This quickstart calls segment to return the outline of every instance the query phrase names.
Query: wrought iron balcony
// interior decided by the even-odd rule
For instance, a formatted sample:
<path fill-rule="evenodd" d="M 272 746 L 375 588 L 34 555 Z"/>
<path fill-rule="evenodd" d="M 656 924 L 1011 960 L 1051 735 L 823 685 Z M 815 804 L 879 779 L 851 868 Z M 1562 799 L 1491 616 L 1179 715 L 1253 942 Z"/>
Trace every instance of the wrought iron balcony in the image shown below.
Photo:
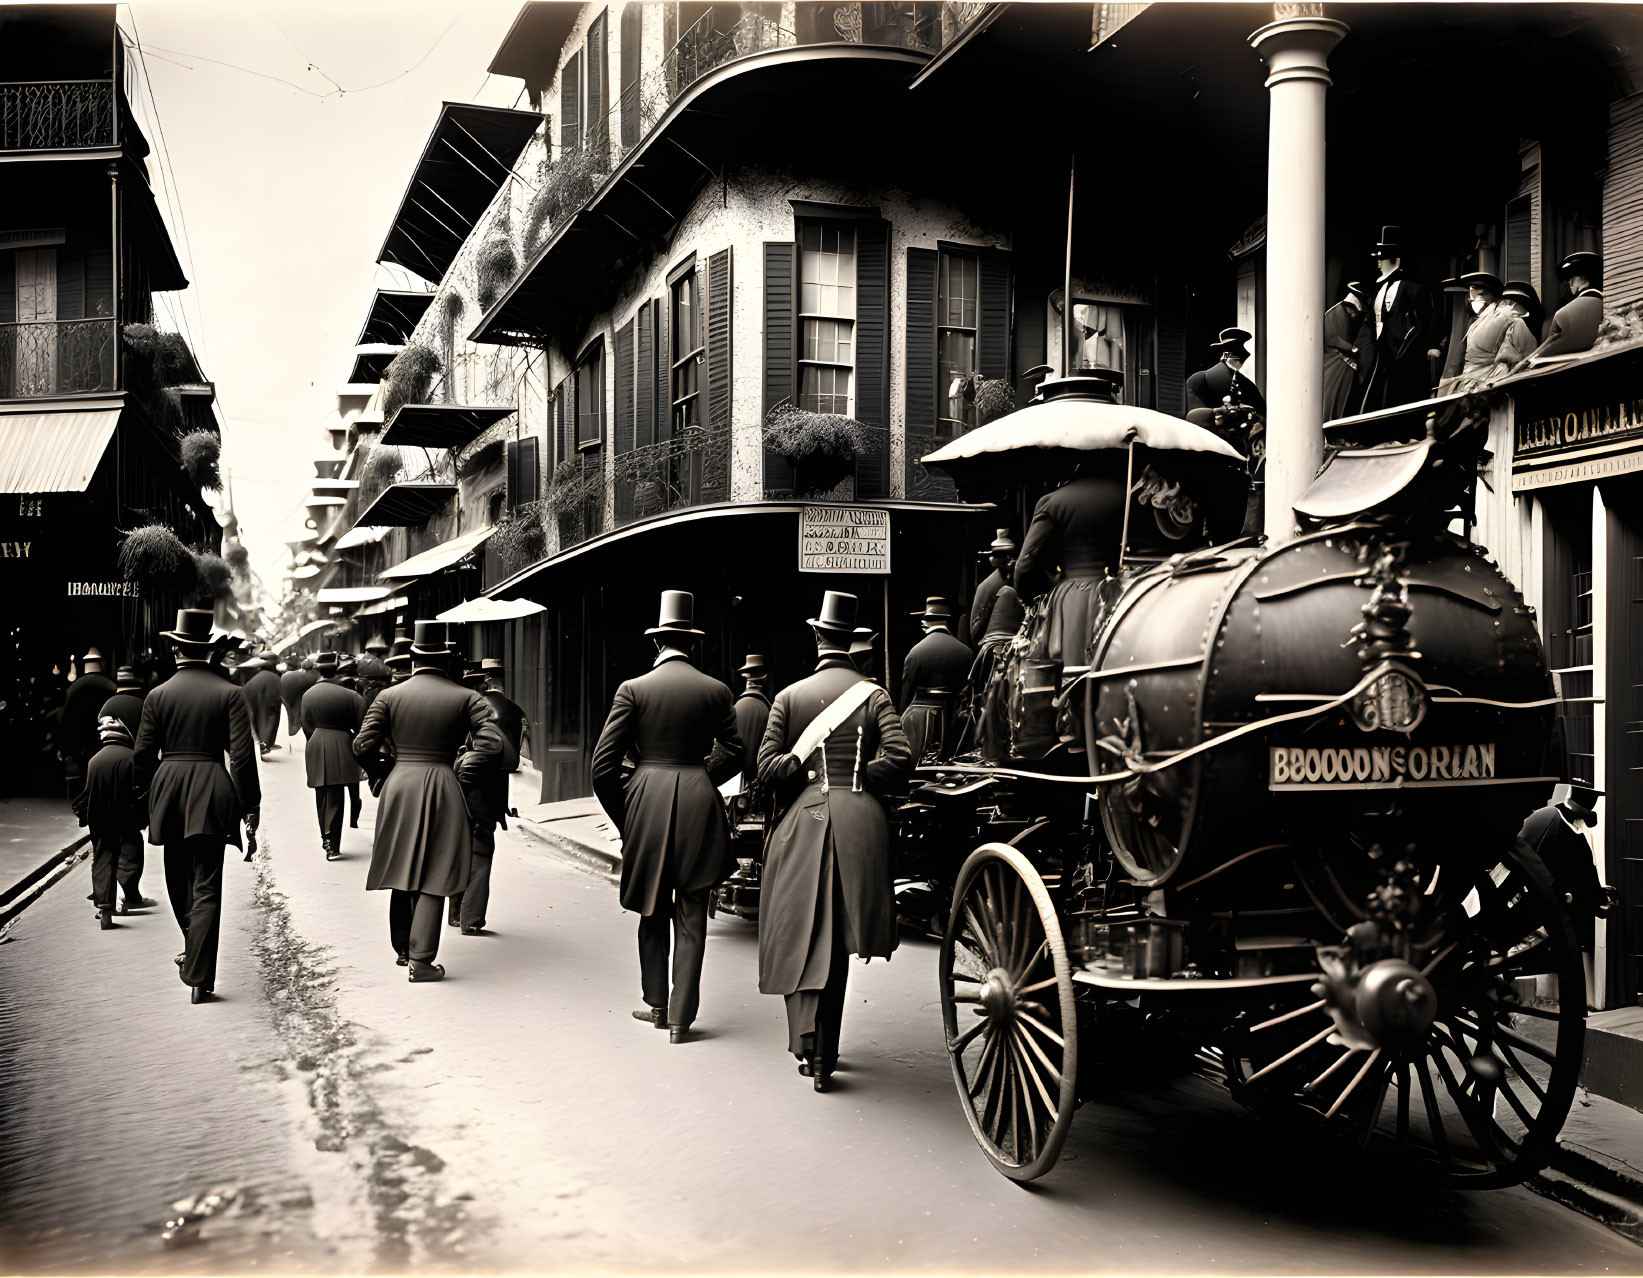
<path fill-rule="evenodd" d="M 680 508 L 729 500 L 730 430 L 714 430 L 692 429 L 673 439 L 623 452 L 615 457 L 615 518 L 618 526 Z"/>
<path fill-rule="evenodd" d="M 0 150 L 52 150 L 116 146 L 114 82 L 107 80 L 0 82 Z"/>
<path fill-rule="evenodd" d="M 0 399 L 45 397 L 90 392 L 108 391 L 114 388 L 116 329 L 113 318 L 0 323 Z"/>

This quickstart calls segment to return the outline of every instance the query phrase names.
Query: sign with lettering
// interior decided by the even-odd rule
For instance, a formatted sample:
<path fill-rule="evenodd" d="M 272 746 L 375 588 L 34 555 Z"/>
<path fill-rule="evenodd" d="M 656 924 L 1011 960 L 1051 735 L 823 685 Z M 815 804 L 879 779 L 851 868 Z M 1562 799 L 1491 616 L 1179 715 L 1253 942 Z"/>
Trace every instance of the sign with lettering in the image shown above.
<path fill-rule="evenodd" d="M 1593 481 L 1643 470 L 1643 393 L 1643 347 L 1622 346 L 1595 352 L 1531 378 L 1512 379 L 1501 385 L 1511 393 L 1513 420 L 1513 490 L 1520 491 Z"/>
<path fill-rule="evenodd" d="M 1526 415 L 1516 422 L 1515 458 L 1520 460 L 1592 446 L 1626 441 L 1643 440 L 1643 396 L 1630 396 L 1594 406 L 1540 415 Z"/>
<path fill-rule="evenodd" d="M 23 559 L 32 557 L 33 541 L 6 540 L 0 542 L 0 559 Z"/>
<path fill-rule="evenodd" d="M 1271 747 L 1269 753 L 1269 790 L 1384 789 L 1483 783 L 1496 781 L 1496 743 L 1421 746 L 1407 745 L 1363 747 Z"/>
<path fill-rule="evenodd" d="M 803 506 L 799 531 L 799 571 L 825 573 L 887 574 L 891 571 L 890 518 L 888 509 L 872 507 L 833 506 Z"/>
<path fill-rule="evenodd" d="M 100 582 L 68 581 L 66 594 L 71 597 L 104 597 L 141 598 L 139 583 L 132 581 L 106 581 Z"/>

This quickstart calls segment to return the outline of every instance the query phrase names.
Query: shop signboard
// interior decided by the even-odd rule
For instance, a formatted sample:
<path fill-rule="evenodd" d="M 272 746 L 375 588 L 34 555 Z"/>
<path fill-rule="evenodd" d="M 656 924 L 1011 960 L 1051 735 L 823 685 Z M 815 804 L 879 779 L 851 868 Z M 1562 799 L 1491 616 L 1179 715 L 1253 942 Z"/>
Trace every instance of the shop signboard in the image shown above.
<path fill-rule="evenodd" d="M 807 505 L 802 508 L 799 531 L 799 571 L 815 573 L 889 574 L 891 562 L 889 510 L 883 508 L 840 505 Z"/>
<path fill-rule="evenodd" d="M 1582 482 L 1643 470 L 1643 395 L 1638 394 L 1638 373 L 1643 370 L 1643 350 L 1622 348 L 1610 353 L 1589 357 L 1502 385 L 1511 393 L 1513 409 L 1513 489 L 1518 491 Z"/>

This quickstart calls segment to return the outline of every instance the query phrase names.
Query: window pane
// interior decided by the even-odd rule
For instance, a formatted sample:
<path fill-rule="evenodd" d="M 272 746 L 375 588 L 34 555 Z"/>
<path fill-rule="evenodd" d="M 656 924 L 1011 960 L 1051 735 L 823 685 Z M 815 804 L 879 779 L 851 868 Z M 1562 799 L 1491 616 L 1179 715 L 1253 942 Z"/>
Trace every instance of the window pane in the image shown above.
<path fill-rule="evenodd" d="M 576 375 L 577 443 L 597 442 L 602 438 L 603 406 L 603 393 L 602 356 L 596 355 L 578 367 Z"/>
<path fill-rule="evenodd" d="M 852 374 L 848 369 L 805 365 L 801 370 L 799 406 L 808 411 L 849 416 L 851 410 L 850 397 Z"/>
<path fill-rule="evenodd" d="M 807 314 L 832 315 L 854 319 L 855 249 L 854 227 L 847 224 L 822 222 L 805 224 L 801 233 L 800 278 L 800 311 Z"/>
<path fill-rule="evenodd" d="M 975 334 L 943 330 L 939 340 L 939 363 L 938 394 L 942 396 L 945 407 L 943 415 L 968 425 L 974 425 L 974 403 L 964 395 L 965 381 L 975 370 Z"/>
<path fill-rule="evenodd" d="M 977 257 L 960 254 L 943 253 L 941 260 L 938 323 L 945 326 L 975 328 L 976 324 L 979 270 L 979 263 Z"/>
<path fill-rule="evenodd" d="M 1075 302 L 1073 310 L 1075 350 L 1075 367 L 1079 369 L 1124 369 L 1124 326 L 1122 309 L 1119 305 Z"/>
<path fill-rule="evenodd" d="M 853 324 L 842 320 L 806 319 L 804 325 L 803 359 L 829 363 L 848 364 L 852 362 L 852 348 Z"/>

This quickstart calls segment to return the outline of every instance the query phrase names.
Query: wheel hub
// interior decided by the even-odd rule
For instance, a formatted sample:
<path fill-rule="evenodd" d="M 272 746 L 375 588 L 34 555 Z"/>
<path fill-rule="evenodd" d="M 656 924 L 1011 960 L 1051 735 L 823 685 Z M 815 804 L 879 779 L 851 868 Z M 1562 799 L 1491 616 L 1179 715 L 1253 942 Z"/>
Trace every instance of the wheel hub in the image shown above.
<path fill-rule="evenodd" d="M 1378 1042 L 1394 1050 L 1423 1038 L 1433 1022 L 1437 1009 L 1437 996 L 1431 982 L 1411 964 L 1401 959 L 1385 959 L 1371 965 L 1361 974 L 1354 1001 L 1358 1020 Z"/>
<path fill-rule="evenodd" d="M 993 968 L 981 984 L 980 997 L 981 1006 L 989 1017 L 996 1019 L 1008 1019 L 1014 1015 L 1015 999 L 1013 984 L 1008 973 L 1002 969 Z"/>

